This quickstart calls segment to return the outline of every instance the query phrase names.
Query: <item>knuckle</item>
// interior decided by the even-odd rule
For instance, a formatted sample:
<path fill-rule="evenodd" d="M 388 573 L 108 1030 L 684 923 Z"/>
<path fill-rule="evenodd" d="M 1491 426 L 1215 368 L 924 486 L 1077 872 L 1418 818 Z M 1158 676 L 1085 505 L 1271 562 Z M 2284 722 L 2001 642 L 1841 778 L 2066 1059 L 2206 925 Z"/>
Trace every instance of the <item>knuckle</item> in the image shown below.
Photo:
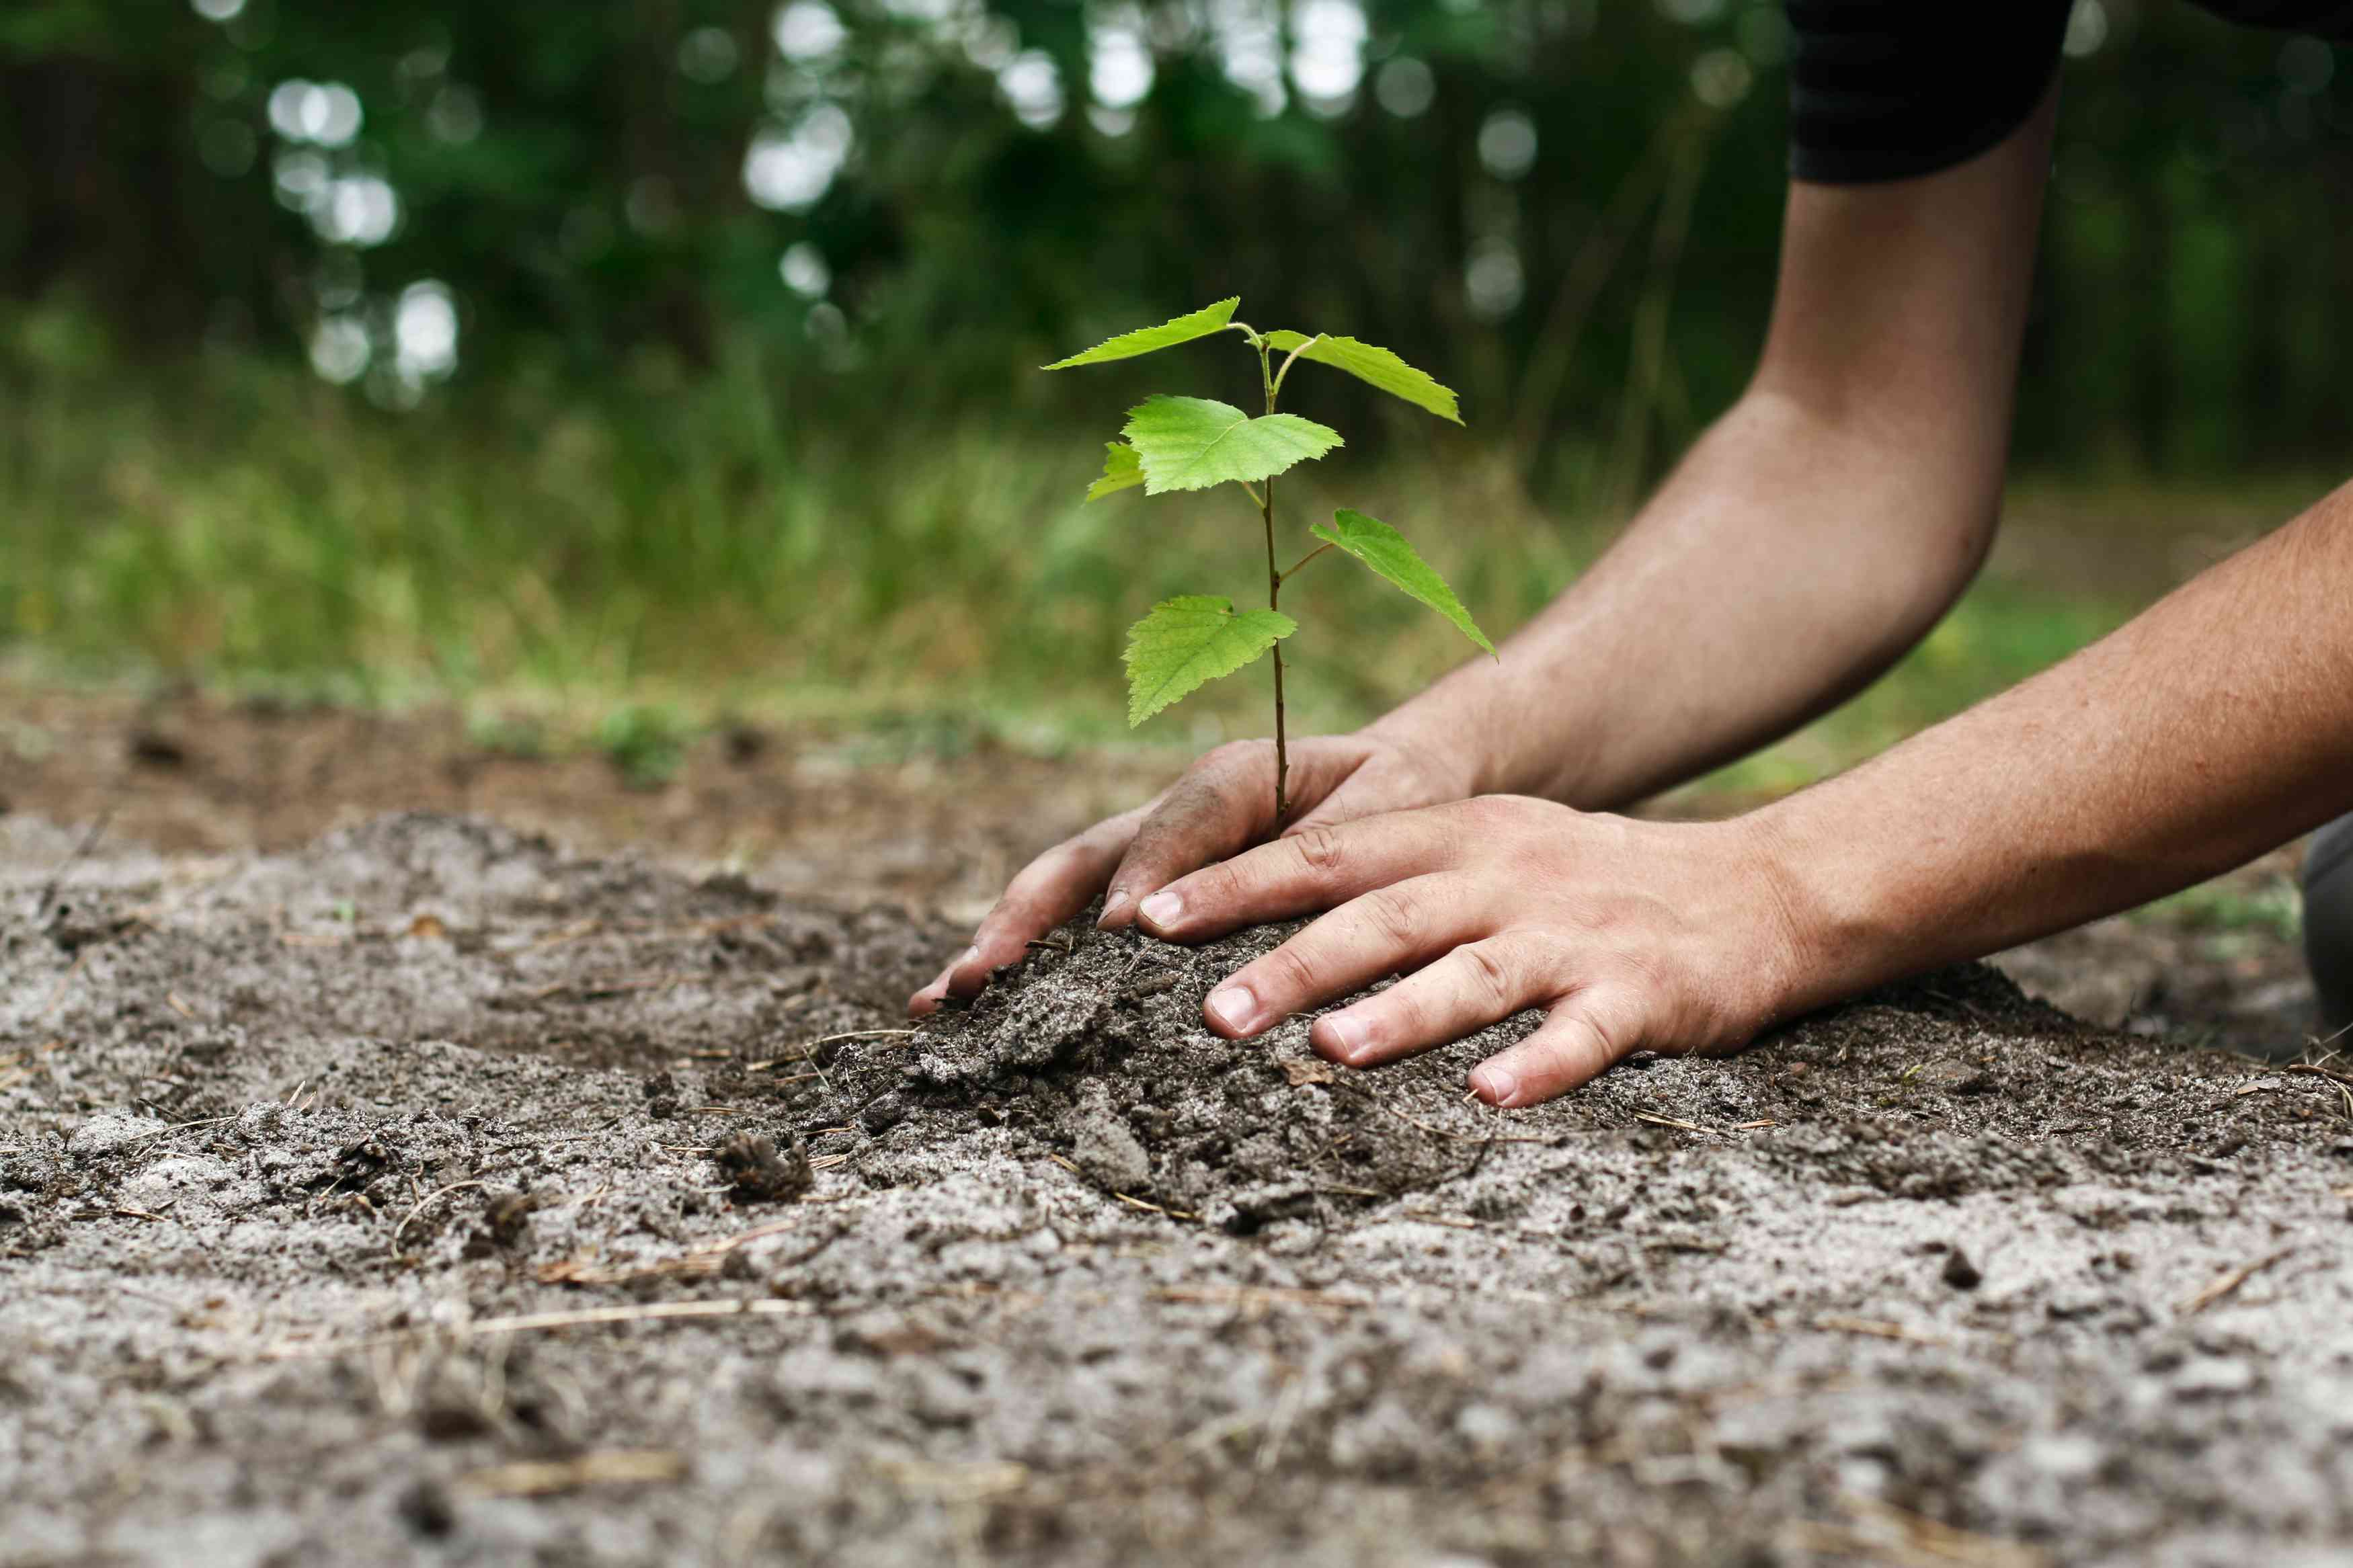
<path fill-rule="evenodd" d="M 1319 961 L 1300 950 L 1296 944 L 1285 944 L 1268 955 L 1264 963 L 1279 991 L 1291 994 L 1314 994 L 1320 985 L 1322 966 Z"/>
<path fill-rule="evenodd" d="M 1358 914 L 1365 930 L 1375 939 L 1392 947 L 1406 947 L 1415 941 L 1420 923 L 1410 899 L 1394 887 L 1377 889 L 1358 900 Z"/>
<path fill-rule="evenodd" d="M 1642 1031 L 1639 1014 L 1619 993 L 1604 989 L 1588 995 L 1574 1016 L 1586 1037 L 1599 1054 L 1599 1059 L 1605 1065 L 1617 1060 L 1632 1050 L 1640 1041 Z"/>
<path fill-rule="evenodd" d="M 1246 891 L 1240 877 L 1231 862 L 1219 861 L 1198 868 L 1182 879 L 1181 893 L 1187 920 L 1213 918 L 1243 900 Z"/>
<path fill-rule="evenodd" d="M 1260 743 L 1249 741 L 1235 741 L 1223 743 L 1205 753 L 1196 765 L 1194 773 L 1208 775 L 1230 775 L 1249 770 L 1255 762 Z"/>
<path fill-rule="evenodd" d="M 1459 950 L 1470 985 L 1482 1002 L 1500 1011 L 1511 1008 L 1518 1002 L 1516 965 L 1511 963 L 1493 942 L 1472 943 Z"/>
<path fill-rule="evenodd" d="M 1333 826 L 1327 824 L 1315 826 L 1295 833 L 1288 840 L 1304 868 L 1326 875 L 1334 874 L 1341 868 L 1345 857 L 1343 836 Z"/>

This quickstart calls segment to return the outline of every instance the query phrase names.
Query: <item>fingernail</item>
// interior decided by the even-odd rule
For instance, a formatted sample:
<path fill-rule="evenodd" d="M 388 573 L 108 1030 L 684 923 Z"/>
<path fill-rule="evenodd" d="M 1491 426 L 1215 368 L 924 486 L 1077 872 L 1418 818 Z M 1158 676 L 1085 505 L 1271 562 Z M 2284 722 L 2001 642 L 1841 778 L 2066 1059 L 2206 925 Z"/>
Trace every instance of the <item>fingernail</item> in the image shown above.
<path fill-rule="evenodd" d="M 1164 928 L 1171 927 L 1180 921 L 1184 912 L 1184 900 L 1171 889 L 1164 889 L 1144 900 L 1138 907 L 1139 917 L 1154 925 Z"/>
<path fill-rule="evenodd" d="M 1098 930 L 1110 927 L 1115 917 L 1126 909 L 1132 901 L 1131 895 L 1124 889 L 1111 891 L 1106 897 L 1098 922 Z"/>
<path fill-rule="evenodd" d="M 1241 986 L 1226 986 L 1215 992 L 1207 999 L 1205 1009 L 1212 1020 L 1236 1034 L 1249 1033 L 1254 1019 L 1257 1004 L 1250 990 Z"/>
<path fill-rule="evenodd" d="M 1481 1091 L 1491 1103 L 1502 1107 L 1515 1097 L 1518 1088 L 1517 1076 L 1508 1069 L 1487 1064 L 1476 1069 L 1472 1075 L 1472 1087 Z"/>
<path fill-rule="evenodd" d="M 1345 1013 L 1328 1016 L 1321 1021 L 1324 1031 L 1338 1055 L 1344 1061 L 1354 1062 L 1366 1043 L 1367 1030 L 1360 1021 Z"/>

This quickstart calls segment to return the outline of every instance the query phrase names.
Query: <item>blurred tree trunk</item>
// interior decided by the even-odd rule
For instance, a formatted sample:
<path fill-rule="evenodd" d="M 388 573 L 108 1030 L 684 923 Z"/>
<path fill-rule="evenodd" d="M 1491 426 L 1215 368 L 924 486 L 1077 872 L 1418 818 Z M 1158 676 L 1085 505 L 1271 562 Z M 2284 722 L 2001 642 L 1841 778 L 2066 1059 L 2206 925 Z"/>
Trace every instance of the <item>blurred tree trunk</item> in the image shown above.
<path fill-rule="evenodd" d="M 36 299 L 61 286 L 72 289 L 142 341 L 181 341 L 200 331 L 206 319 L 205 267 L 191 264 L 237 237 L 224 226 L 195 223 L 193 183 L 206 177 L 190 154 L 191 86 L 183 75 L 161 69 L 62 57 L 0 62 L 0 290 L 17 300 Z"/>

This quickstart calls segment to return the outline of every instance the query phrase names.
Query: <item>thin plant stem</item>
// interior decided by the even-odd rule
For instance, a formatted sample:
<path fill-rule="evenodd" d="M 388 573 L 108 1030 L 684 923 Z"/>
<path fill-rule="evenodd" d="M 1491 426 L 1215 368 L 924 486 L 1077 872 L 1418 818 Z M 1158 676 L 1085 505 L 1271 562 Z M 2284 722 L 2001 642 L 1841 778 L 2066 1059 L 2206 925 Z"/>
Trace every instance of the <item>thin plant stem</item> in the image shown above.
<path fill-rule="evenodd" d="M 1279 395 L 1284 381 L 1293 363 L 1310 348 L 1322 340 L 1323 334 L 1319 333 L 1308 338 L 1290 352 L 1274 376 L 1272 384 L 1272 395 Z M 1270 412 L 1273 406 L 1270 401 Z"/>
<path fill-rule="evenodd" d="M 1314 560 L 1334 547 L 1331 543 L 1326 542 L 1320 545 L 1290 567 L 1280 574 L 1280 580 L 1286 581 Z"/>
<path fill-rule="evenodd" d="M 1271 648 L 1272 661 L 1277 769 L 1273 832 L 1280 835 L 1287 811 L 1287 743 L 1282 653 L 1279 639 Z M 1261 508 L 1269 576 L 1269 610 L 1279 611 L 1279 599 L 1283 575 L 1276 561 L 1273 521 L 1273 483 L 1271 475 L 1264 482 Z M 1273 374 L 1264 338 L 1256 338 L 1268 415 L 1276 412 L 1278 384 Z"/>

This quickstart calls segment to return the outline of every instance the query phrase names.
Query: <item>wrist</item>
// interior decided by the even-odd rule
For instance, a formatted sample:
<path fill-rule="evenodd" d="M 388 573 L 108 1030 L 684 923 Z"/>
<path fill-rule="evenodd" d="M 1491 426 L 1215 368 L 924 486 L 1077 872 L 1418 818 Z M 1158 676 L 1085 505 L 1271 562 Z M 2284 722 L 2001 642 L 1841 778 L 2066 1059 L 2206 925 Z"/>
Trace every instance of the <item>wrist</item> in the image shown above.
<path fill-rule="evenodd" d="M 1435 712 L 1417 712 L 1413 703 L 1406 703 L 1357 730 L 1356 740 L 1400 759 L 1412 769 L 1430 806 L 1483 795 L 1484 765 L 1475 736 L 1461 731 L 1461 726 L 1447 726 Z"/>
<path fill-rule="evenodd" d="M 1815 831 L 1807 811 L 1788 809 L 1807 792 L 1732 819 L 1749 881 L 1757 890 L 1759 921 L 1773 933 L 1762 978 L 1769 1022 L 1780 1022 L 1839 1001 L 1904 971 L 1900 962 L 1890 967 L 1890 952 L 1865 912 L 1870 901 L 1845 848 L 1854 836 L 1835 843 Z"/>
<path fill-rule="evenodd" d="M 1405 754 L 1432 784 L 1433 803 L 1500 792 L 1493 779 L 1493 761 L 1485 742 L 1485 726 L 1471 720 L 1465 706 L 1432 703 L 1427 692 L 1356 731 L 1358 739 Z"/>
<path fill-rule="evenodd" d="M 1969 892 L 1931 866 L 1935 847 L 1914 838 L 1898 841 L 1850 778 L 1806 789 L 1739 817 L 1761 881 L 1779 912 L 1787 956 L 1777 984 L 1777 1018 L 1797 1016 L 1979 951 L 1969 943 Z"/>

